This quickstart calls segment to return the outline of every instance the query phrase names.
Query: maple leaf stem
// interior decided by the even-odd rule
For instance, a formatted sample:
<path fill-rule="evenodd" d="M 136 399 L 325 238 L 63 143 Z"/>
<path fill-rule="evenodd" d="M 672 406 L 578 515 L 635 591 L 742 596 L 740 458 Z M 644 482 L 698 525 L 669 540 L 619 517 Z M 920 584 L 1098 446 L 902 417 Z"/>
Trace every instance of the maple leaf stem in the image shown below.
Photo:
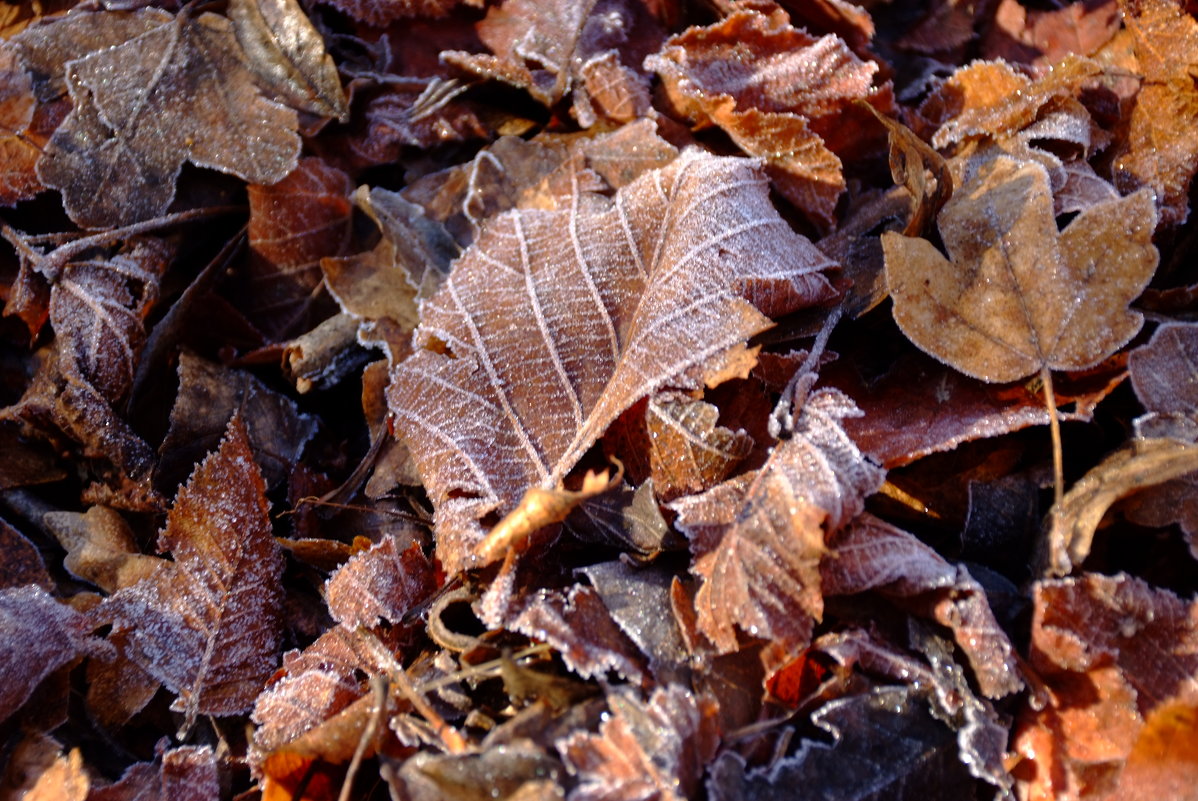
<path fill-rule="evenodd" d="M 1040 376 L 1044 389 L 1045 403 L 1049 416 L 1050 432 L 1052 443 L 1054 495 L 1054 507 L 1060 507 L 1064 496 L 1063 459 L 1063 451 L 1061 439 L 1059 416 L 1054 393 L 1051 372 L 1047 365 L 1041 367 Z"/>

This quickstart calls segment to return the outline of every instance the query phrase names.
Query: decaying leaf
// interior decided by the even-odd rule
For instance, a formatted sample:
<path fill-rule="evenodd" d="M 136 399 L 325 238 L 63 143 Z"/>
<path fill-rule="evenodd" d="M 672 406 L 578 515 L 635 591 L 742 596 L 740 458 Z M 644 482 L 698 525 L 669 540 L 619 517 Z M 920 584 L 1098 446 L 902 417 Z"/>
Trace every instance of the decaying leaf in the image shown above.
<path fill-rule="evenodd" d="M 761 470 L 721 484 L 701 495 L 679 499 L 670 506 L 679 513 L 677 526 L 689 536 L 696 558 L 691 571 L 704 579 L 695 600 L 699 627 L 722 654 L 739 649 L 736 627 L 752 637 L 770 640 L 772 647 L 788 654 L 807 645 L 814 621 L 823 615 L 823 594 L 820 587 L 820 561 L 828 551 L 824 538 L 845 525 L 864 509 L 864 499 L 881 487 L 885 472 L 865 458 L 844 432 L 839 420 L 857 413 L 856 405 L 837 390 L 824 389 L 812 394 L 803 407 L 791 438 L 781 441 Z"/>
<path fill-rule="evenodd" d="M 274 337 L 293 335 L 305 330 L 319 319 L 315 302 L 321 286 L 320 259 L 343 255 L 350 241 L 352 207 L 350 201 L 352 183 L 343 172 L 315 158 L 303 158 L 292 173 L 268 186 L 254 185 L 249 186 L 250 218 L 248 233 L 252 257 L 248 279 L 249 301 L 243 307 L 252 311 L 254 322 L 265 333 Z"/>
<path fill-rule="evenodd" d="M 435 587 L 433 565 L 425 558 L 419 544 L 414 544 L 401 551 L 395 537 L 389 536 L 375 546 L 354 556 L 331 577 L 324 587 L 329 610 L 336 621 L 351 629 L 361 626 L 371 627 L 383 620 L 398 624 L 408 612 L 430 595 Z"/>
<path fill-rule="evenodd" d="M 232 0 L 228 11 L 236 37 L 254 73 L 292 106 L 321 116 L 338 118 L 344 123 L 348 118 L 348 104 L 332 57 L 326 52 L 323 41 L 296 0 Z"/>
<path fill-rule="evenodd" d="M 35 585 L 0 590 L 0 630 L 6 634 L 0 641 L 0 662 L 5 678 L 0 685 L 0 721 L 8 719 L 30 696 L 39 683 L 55 670 L 95 648 L 89 641 L 89 627 L 85 618 Z"/>
<path fill-rule="evenodd" d="M 170 15 L 155 9 L 137 13 L 148 29 L 117 45 L 90 52 L 67 63 L 67 85 L 75 108 L 55 133 L 38 163 L 38 175 L 45 184 L 62 191 L 66 209 L 73 220 L 86 227 L 113 227 L 161 215 L 174 197 L 176 177 L 185 161 L 231 173 L 251 182 L 268 184 L 279 181 L 294 169 L 299 149 L 295 112 L 260 95 L 227 19 L 210 13 Z"/>
<path fill-rule="evenodd" d="M 650 399 L 646 412 L 651 473 L 657 495 L 665 503 L 683 495 L 705 491 L 726 478 L 753 448 L 753 439 L 743 430 L 733 431 L 715 424 L 720 410 L 713 405 L 681 396 L 658 394 Z"/>
<path fill-rule="evenodd" d="M 1176 225 L 1185 221 L 1189 213 L 1188 190 L 1198 164 L 1198 148 L 1188 133 L 1198 116 L 1198 100 L 1193 83 L 1192 71 L 1198 63 L 1198 23 L 1174 0 L 1121 0 L 1120 5 L 1126 28 L 1131 33 L 1137 64 L 1144 81 L 1135 99 L 1126 140 L 1117 152 L 1114 167 L 1115 184 L 1125 192 L 1147 185 L 1155 190 L 1162 223 Z"/>
<path fill-rule="evenodd" d="M 129 652 L 137 662 L 179 696 L 173 708 L 186 713 L 185 730 L 198 714 L 225 715 L 247 712 L 279 660 L 282 557 L 273 538 L 264 485 L 241 420 L 234 417 L 221 447 L 201 463 L 185 486 L 180 489 L 159 539 L 159 548 L 171 551 L 175 562 L 164 562 L 155 575 L 106 599 L 104 611 L 116 629 L 130 632 Z"/>
<path fill-rule="evenodd" d="M 939 215 L 939 229 L 952 260 L 946 259 L 929 241 L 883 233 L 887 275 L 898 325 L 918 347 L 964 373 L 991 382 L 1017 380 L 1043 369 L 1077 370 L 1090 367 L 1130 340 L 1142 325 L 1142 315 L 1125 308 L 1142 291 L 1155 270 L 1158 256 L 1151 240 L 1156 218 L 1150 194 L 1143 192 L 1090 208 L 1059 233 L 1054 219 L 1047 173 L 1041 165 L 998 157 L 959 190 Z"/>
<path fill-rule="evenodd" d="M 467 551 L 481 538 L 480 517 L 510 511 L 529 487 L 554 488 L 618 415 L 639 398 L 663 387 L 693 385 L 684 373 L 769 325 L 764 316 L 823 301 L 834 293 L 822 272 L 832 267 L 806 240 L 792 233 L 768 203 L 764 181 L 748 161 L 710 157 L 691 150 L 665 168 L 643 175 L 611 199 L 576 191 L 557 209 L 523 208 L 495 219 L 459 261 L 439 293 L 424 304 L 416 337 L 420 348 L 396 369 L 388 395 L 399 433 L 407 440 L 436 508 L 439 557 L 449 572 L 460 570 Z"/>
<path fill-rule="evenodd" d="M 442 225 L 428 217 L 419 206 L 404 199 L 400 194 L 383 189 L 360 187 L 353 196 L 356 205 L 378 225 L 382 238 L 372 251 L 354 256 L 322 259 L 321 265 L 326 285 L 344 311 L 359 320 L 358 339 L 364 344 L 376 344 L 384 348 L 392 364 L 397 363 L 410 349 L 411 333 L 418 323 L 418 304 L 435 293 L 449 269 L 449 264 L 461 251 Z"/>
<path fill-rule="evenodd" d="M 1160 484 L 1198 470 L 1198 444 L 1168 438 L 1134 439 L 1131 444 L 1109 456 L 1077 482 L 1065 496 L 1063 503 L 1053 508 L 1050 518 L 1050 525 L 1039 567 L 1047 576 L 1066 576 L 1088 556 L 1095 532 L 1105 513 L 1115 501 L 1145 487 Z"/>
<path fill-rule="evenodd" d="M 755 10 L 741 10 L 712 26 L 692 28 L 668 41 L 662 51 L 646 60 L 646 67 L 660 74 L 666 95 L 677 112 L 699 125 L 714 124 L 722 127 L 747 154 L 763 158 L 780 191 L 820 225 L 830 226 L 837 199 L 845 186 L 840 160 L 833 152 L 849 141 L 837 130 L 854 112 L 851 101 L 860 98 L 888 109 L 891 100 L 888 90 L 873 86 L 877 65 L 858 59 L 837 36 L 814 37 L 790 25 L 785 13 L 778 10 L 768 15 Z"/>
<path fill-rule="evenodd" d="M 671 685 L 654 691 L 647 701 L 642 701 L 632 693 L 613 691 L 608 693 L 608 704 L 612 712 L 602 723 L 598 734 L 576 733 L 556 744 L 570 770 L 578 776 L 580 783 L 570 796 L 572 801 L 598 801 L 623 798 L 650 798 L 673 801 L 694 797 L 706 763 L 713 757 L 718 741 L 713 707 L 709 699 L 701 698 L 679 685 Z"/>

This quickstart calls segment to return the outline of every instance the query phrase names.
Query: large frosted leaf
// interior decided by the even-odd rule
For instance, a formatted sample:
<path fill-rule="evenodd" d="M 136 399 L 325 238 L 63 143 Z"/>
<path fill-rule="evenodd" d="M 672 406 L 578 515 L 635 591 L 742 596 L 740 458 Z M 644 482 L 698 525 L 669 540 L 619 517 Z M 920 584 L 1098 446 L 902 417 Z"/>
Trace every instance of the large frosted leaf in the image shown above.
<path fill-rule="evenodd" d="M 408 442 L 437 511 L 438 555 L 450 573 L 461 567 L 470 547 L 482 536 L 481 518 L 510 511 L 529 486 L 554 487 L 622 411 L 659 387 L 692 387 L 701 377 L 686 372 L 769 326 L 771 317 L 829 298 L 834 292 L 821 271 L 834 266 L 804 238 L 792 232 L 769 203 L 767 183 L 755 162 L 688 152 L 665 168 L 647 173 L 611 198 L 576 190 L 556 208 L 520 208 L 496 218 L 454 267 L 442 290 L 424 305 L 414 353 L 395 370 L 388 398 L 400 433 Z"/>

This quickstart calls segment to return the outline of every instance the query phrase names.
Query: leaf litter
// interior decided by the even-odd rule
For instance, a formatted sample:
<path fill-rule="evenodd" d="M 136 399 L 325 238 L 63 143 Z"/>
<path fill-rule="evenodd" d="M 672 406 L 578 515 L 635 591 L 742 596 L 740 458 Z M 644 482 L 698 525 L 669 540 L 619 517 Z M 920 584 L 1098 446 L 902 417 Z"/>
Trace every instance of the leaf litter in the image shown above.
<path fill-rule="evenodd" d="M 1183 796 L 1193 784 L 1196 413 L 1190 196 L 1197 22 L 1176 0 L 885 4 L 598 0 L 586 3 L 233 0 L 200 8 L 173 3 L 43 4 L 0 13 L 0 223 L 10 250 L 0 258 L 0 443 L 0 629 L 2 794 L 29 798 L 368 799 L 791 797 L 799 785 L 815 797 L 1096 799 Z"/>

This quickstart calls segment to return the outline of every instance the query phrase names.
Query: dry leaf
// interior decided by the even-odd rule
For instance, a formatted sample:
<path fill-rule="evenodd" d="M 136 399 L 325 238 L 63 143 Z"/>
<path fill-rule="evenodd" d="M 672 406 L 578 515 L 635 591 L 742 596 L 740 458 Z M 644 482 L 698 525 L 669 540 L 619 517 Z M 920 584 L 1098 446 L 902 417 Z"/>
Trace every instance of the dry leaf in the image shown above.
<path fill-rule="evenodd" d="M 718 407 L 685 396 L 660 393 L 650 398 L 646 412 L 650 467 L 656 495 L 664 504 L 684 495 L 702 492 L 724 480 L 755 446 L 752 437 L 742 430 L 733 431 L 716 424 L 719 413 Z"/>
<path fill-rule="evenodd" d="M 1168 323 L 1157 328 L 1149 342 L 1131 352 L 1128 363 L 1132 386 L 1137 397 L 1148 411 L 1165 414 L 1180 413 L 1194 417 L 1198 416 L 1198 325 L 1181 323 Z"/>
<path fill-rule="evenodd" d="M 1193 793 L 1198 783 L 1198 705 L 1193 700 L 1168 702 L 1155 708 L 1146 716 L 1144 725 L 1123 767 L 1115 797 L 1129 801 L 1170 798 L 1181 799 Z"/>
<path fill-rule="evenodd" d="M 51 512 L 44 515 L 42 522 L 67 552 L 63 564 L 72 574 L 95 585 L 110 594 L 150 576 L 160 567 L 162 559 L 140 553 L 130 528 L 118 512 L 105 506 L 93 506 L 86 513 L 64 512 Z"/>
<path fill-rule="evenodd" d="M 221 797 L 217 753 L 209 746 L 183 746 L 170 749 L 161 754 L 160 764 L 137 763 L 127 768 L 119 781 L 105 787 L 93 788 L 87 801 L 148 801 L 159 798 L 175 801 L 216 801 Z"/>
<path fill-rule="evenodd" d="M 713 703 L 678 685 L 655 689 L 647 702 L 638 699 L 634 693 L 611 690 L 607 697 L 611 714 L 601 722 L 598 735 L 578 732 L 557 742 L 557 747 L 567 765 L 580 781 L 570 796 L 571 801 L 613 801 L 617 799 L 648 798 L 671 801 L 695 797 L 705 766 L 714 756 L 718 741 Z"/>
<path fill-rule="evenodd" d="M 65 209 L 75 222 L 85 227 L 113 227 L 162 215 L 174 196 L 176 178 L 184 161 L 231 173 L 251 182 L 269 184 L 281 180 L 294 168 L 299 149 L 295 112 L 263 97 L 255 86 L 227 19 L 207 12 L 194 17 L 186 12 L 174 17 L 152 9 L 138 14 L 152 28 L 118 45 L 93 51 L 68 63 L 67 83 L 75 108 L 56 131 L 38 164 L 38 175 L 46 185 L 62 190 Z"/>
<path fill-rule="evenodd" d="M 695 600 L 699 628 L 722 654 L 739 649 L 735 627 L 752 637 L 770 640 L 772 648 L 791 655 L 807 645 L 814 620 L 821 618 L 823 609 L 819 564 L 826 551 L 825 534 L 838 530 L 864 509 L 864 498 L 880 488 L 885 473 L 862 455 L 842 429 L 840 421 L 859 412 L 851 400 L 836 390 L 823 389 L 809 396 L 795 425 L 793 435 L 776 446 L 762 470 L 726 482 L 701 495 L 681 499 L 670 505 L 679 514 L 677 525 L 689 538 L 696 557 L 691 571 L 704 579 Z"/>
<path fill-rule="evenodd" d="M 69 755 L 59 756 L 51 767 L 39 776 L 35 784 L 21 796 L 22 801 L 85 801 L 89 796 L 90 781 L 84 767 L 81 753 L 78 748 L 73 748 Z"/>
<path fill-rule="evenodd" d="M 278 662 L 280 638 L 282 556 L 273 538 L 265 487 L 240 418 L 233 418 L 221 447 L 200 464 L 177 496 L 159 540 L 159 548 L 172 551 L 174 563 L 164 562 L 154 576 L 110 596 L 102 611 L 113 620 L 114 631 L 128 630 L 130 656 L 179 696 L 172 707 L 186 714 L 185 731 L 199 714 L 222 716 L 247 712 Z"/>
<path fill-rule="evenodd" d="M 806 240 L 792 233 L 768 203 L 764 181 L 747 161 L 710 157 L 691 150 L 663 170 L 650 172 L 619 191 L 614 200 L 576 191 L 557 209 L 520 209 L 494 220 L 477 243 L 459 259 L 441 291 L 423 305 L 416 352 L 396 369 L 388 396 L 398 430 L 407 441 L 436 507 L 439 557 L 449 573 L 461 568 L 466 552 L 481 538 L 480 517 L 510 511 L 529 487 L 554 488 L 619 414 L 641 397 L 668 386 L 687 386 L 683 373 L 768 326 L 766 317 L 824 300 L 834 293 L 822 272 L 832 267 Z"/>
<path fill-rule="evenodd" d="M 1062 232 L 1057 232 L 1046 170 L 1038 164 L 998 157 L 959 190 L 939 215 L 939 229 L 952 260 L 946 259 L 929 241 L 883 233 L 887 275 L 898 325 L 918 347 L 964 373 L 989 382 L 1017 380 L 1043 369 L 1077 370 L 1092 366 L 1130 340 L 1142 325 L 1142 315 L 1125 308 L 1142 291 L 1156 269 L 1157 253 L 1151 242 L 1156 220 L 1150 194 L 1143 191 L 1080 213 Z"/>
<path fill-rule="evenodd" d="M 40 587 L 28 585 L 23 587 L 0 590 L 0 629 L 6 633 L 0 644 L 0 667 L 5 679 L 0 685 L 0 721 L 6 720 L 24 704 L 42 680 L 60 667 L 88 652 L 100 653 L 89 640 L 90 628 L 85 618 L 69 607 L 57 601 Z"/>
<path fill-rule="evenodd" d="M 253 72 L 291 106 L 320 116 L 337 118 L 344 122 L 348 119 L 348 102 L 341 85 L 333 59 L 325 50 L 324 42 L 296 0 L 231 0 L 228 11 L 235 34 Z"/>
<path fill-rule="evenodd" d="M 0 518 L 0 552 L 5 556 L 0 568 L 0 590 L 13 589 L 26 585 L 35 585 L 47 591 L 52 591 L 53 584 L 38 548 L 19 531 Z"/>
<path fill-rule="evenodd" d="M 1134 51 L 1143 80 L 1128 122 L 1127 139 L 1116 152 L 1113 167 L 1115 183 L 1125 193 L 1146 185 L 1155 191 L 1162 224 L 1175 225 L 1185 222 L 1189 213 L 1188 190 L 1198 164 L 1198 147 L 1190 133 L 1198 116 L 1198 96 L 1195 92 L 1191 71 L 1198 65 L 1198 23 L 1174 0 L 1121 0 L 1120 5 L 1126 29 L 1131 32 Z"/>
<path fill-rule="evenodd" d="M 377 27 L 385 27 L 396 20 L 414 17 L 443 17 L 464 0 L 322 0 L 353 18 Z"/>
<path fill-rule="evenodd" d="M 283 338 L 308 329 L 323 316 L 315 302 L 321 286 L 320 259 L 344 255 L 350 242 L 352 215 L 350 196 L 353 185 L 344 173 L 316 158 L 304 158 L 287 177 L 268 186 L 254 185 L 249 186 L 250 218 L 248 232 L 252 256 L 247 287 L 249 302 L 240 304 L 249 311 L 257 327 L 274 338 Z"/>
<path fill-rule="evenodd" d="M 39 144 L 28 133 L 34 119 L 35 103 L 32 78 L 21 63 L 18 47 L 8 41 L 0 42 L 0 133 L 0 184 L 0 204 L 10 206 L 35 195 L 43 189 L 33 167 L 40 155 Z"/>
<path fill-rule="evenodd" d="M 1119 31 L 1121 17 L 1117 0 L 1083 0 L 1049 8 L 1026 7 L 1016 0 L 1000 0 L 994 15 L 994 24 L 982 38 L 982 48 L 986 58 L 1029 63 L 1038 66 L 1054 65 L 1071 54 L 1092 55 Z"/>
<path fill-rule="evenodd" d="M 359 626 L 374 627 L 382 620 L 397 624 L 435 589 L 434 566 L 427 560 L 418 544 L 413 544 L 401 551 L 395 537 L 388 536 L 368 550 L 357 554 L 331 576 L 324 587 L 330 615 L 349 630 Z"/>
<path fill-rule="evenodd" d="M 747 10 L 735 12 L 719 23 L 705 28 L 694 27 L 670 39 L 662 51 L 646 60 L 646 67 L 660 74 L 667 99 L 678 113 L 699 125 L 715 124 L 723 128 L 746 153 L 763 158 L 780 191 L 818 224 L 830 227 L 837 199 L 845 187 L 840 161 L 832 151 L 849 140 L 836 129 L 843 126 L 853 100 L 860 98 L 888 109 L 891 101 L 888 91 L 873 86 L 877 65 L 858 59 L 835 35 L 816 38 L 790 25 L 784 13 L 765 14 Z"/>
<path fill-rule="evenodd" d="M 1198 470 L 1198 445 L 1169 438 L 1134 439 L 1131 444 L 1109 456 L 1091 470 L 1068 491 L 1062 503 L 1054 507 L 1050 516 L 1050 526 L 1046 541 L 1046 553 L 1040 555 L 1040 567 L 1047 576 L 1066 576 L 1088 556 L 1095 532 L 1105 513 L 1115 501 L 1145 487 L 1160 484 Z"/>
<path fill-rule="evenodd" d="M 421 209 L 398 194 L 384 189 L 360 187 L 354 194 L 354 203 L 378 225 L 383 237 L 372 251 L 354 256 L 323 259 L 321 264 L 326 286 L 345 312 L 359 320 L 358 338 L 361 343 L 382 345 L 391 364 L 397 363 L 410 349 L 411 332 L 417 324 L 419 303 L 434 294 L 449 270 L 449 263 L 460 253 L 459 248 L 442 225 L 426 216 Z"/>
<path fill-rule="evenodd" d="M 864 515 L 839 534 L 829 539 L 830 554 L 820 567 L 820 580 L 826 595 L 857 594 L 874 588 L 894 598 L 930 597 L 931 616 L 951 629 L 958 644 L 969 660 L 982 693 L 996 699 L 1023 688 L 1013 646 L 993 616 L 985 592 L 964 567 L 949 564 L 932 549 L 910 534 L 869 515 Z"/>

